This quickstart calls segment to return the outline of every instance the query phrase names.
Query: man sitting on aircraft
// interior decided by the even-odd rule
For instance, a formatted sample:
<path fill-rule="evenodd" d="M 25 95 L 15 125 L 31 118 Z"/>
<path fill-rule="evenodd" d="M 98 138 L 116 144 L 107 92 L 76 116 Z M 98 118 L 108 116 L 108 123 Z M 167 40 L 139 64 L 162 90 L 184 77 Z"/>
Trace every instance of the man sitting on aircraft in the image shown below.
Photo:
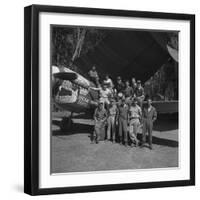
<path fill-rule="evenodd" d="M 113 86 L 113 81 L 112 80 L 109 76 L 108 73 L 105 77 L 104 84 L 106 84 L 109 89 L 112 89 L 114 85 Z"/>
<path fill-rule="evenodd" d="M 104 82 L 103 80 L 104 84 L 106 84 L 107 87 L 110 91 L 110 98 L 114 99 L 114 97 L 115 99 L 117 95 L 117 91 L 115 87 L 111 78 L 107 75 L 106 76 Z"/>
<path fill-rule="evenodd" d="M 144 88 L 142 87 L 141 82 L 139 79 L 137 82 L 137 87 L 135 91 L 136 97 L 137 97 L 139 106 L 142 108 L 143 103 L 145 96 L 144 92 Z"/>
<path fill-rule="evenodd" d="M 105 128 L 107 117 L 107 112 L 104 107 L 102 101 L 99 101 L 98 107 L 96 109 L 94 113 L 94 124 L 95 122 L 94 129 L 94 135 L 95 139 L 94 137 L 96 143 L 99 143 L 100 140 L 104 140 L 105 138 Z"/>
<path fill-rule="evenodd" d="M 133 95 L 133 90 L 131 86 L 130 85 L 129 80 L 126 80 L 125 83 L 124 95 L 126 99 L 126 103 L 129 104 L 130 104 L 131 98 L 132 98 L 134 94 Z"/>
<path fill-rule="evenodd" d="M 99 98 L 100 96 L 99 100 L 103 102 L 104 106 L 106 109 L 107 110 L 110 103 L 109 99 L 110 99 L 112 95 L 110 90 L 107 88 L 106 84 L 101 84 L 103 85 L 97 88 L 91 87 L 89 88 L 95 90 L 99 91 Z"/>
<path fill-rule="evenodd" d="M 133 90 L 133 94 L 135 95 L 135 93 L 137 86 L 136 79 L 133 77 L 131 80 L 131 86 Z"/>
<path fill-rule="evenodd" d="M 121 77 L 119 75 L 117 78 L 117 82 L 116 87 L 117 93 L 123 93 L 125 86 L 123 82 L 122 81 Z"/>
<path fill-rule="evenodd" d="M 91 81 L 97 86 L 99 85 L 99 76 L 96 70 L 96 66 L 94 65 L 90 71 L 88 73 Z"/>

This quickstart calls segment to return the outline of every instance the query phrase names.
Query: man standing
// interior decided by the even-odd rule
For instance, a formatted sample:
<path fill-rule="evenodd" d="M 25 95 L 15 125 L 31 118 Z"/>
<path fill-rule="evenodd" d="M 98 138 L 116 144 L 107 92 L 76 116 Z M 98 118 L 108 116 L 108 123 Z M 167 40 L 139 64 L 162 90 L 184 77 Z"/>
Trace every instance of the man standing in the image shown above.
<path fill-rule="evenodd" d="M 123 144 L 124 141 L 125 146 L 127 146 L 128 140 L 127 135 L 127 131 L 128 115 L 128 107 L 125 103 L 125 99 L 124 98 L 120 100 L 121 102 L 119 103 L 118 112 L 118 116 L 119 132 L 119 138 L 120 144 Z"/>
<path fill-rule="evenodd" d="M 142 142 L 142 146 L 143 148 L 145 141 L 146 143 L 146 132 L 148 132 L 149 140 L 149 147 L 152 151 L 152 136 L 153 124 L 154 122 L 157 118 L 157 113 L 155 108 L 151 105 L 152 103 L 151 99 L 149 98 L 147 101 L 147 107 L 144 108 L 143 113 L 143 129 Z"/>
<path fill-rule="evenodd" d="M 116 117 L 118 114 L 118 109 L 114 100 L 113 98 L 111 101 L 111 103 L 108 109 L 108 120 L 107 135 L 107 140 L 112 140 L 112 141 L 114 144 L 116 140 Z M 112 139 L 111 138 L 111 130 L 112 132 Z"/>
<path fill-rule="evenodd" d="M 131 143 L 132 148 L 135 142 L 135 146 L 138 146 L 139 141 L 138 141 L 137 137 L 138 129 L 140 125 L 140 121 L 142 116 L 142 112 L 141 108 L 137 105 L 137 100 L 138 99 L 134 98 L 132 104 L 129 109 L 129 116 L 128 114 L 129 118 L 128 117 L 129 125 L 129 134 L 132 144 Z"/>
<path fill-rule="evenodd" d="M 95 121 L 94 130 L 94 134 L 96 143 L 99 143 L 100 138 L 102 140 L 103 140 L 105 135 L 105 126 L 107 118 L 107 111 L 104 109 L 103 102 L 100 101 L 99 104 L 94 113 L 94 123 Z"/>
<path fill-rule="evenodd" d="M 138 99 L 138 103 L 141 108 L 142 108 L 143 102 L 145 97 L 144 93 L 144 89 L 141 85 L 141 81 L 139 79 L 137 82 L 137 87 L 135 91 L 137 99 Z"/>

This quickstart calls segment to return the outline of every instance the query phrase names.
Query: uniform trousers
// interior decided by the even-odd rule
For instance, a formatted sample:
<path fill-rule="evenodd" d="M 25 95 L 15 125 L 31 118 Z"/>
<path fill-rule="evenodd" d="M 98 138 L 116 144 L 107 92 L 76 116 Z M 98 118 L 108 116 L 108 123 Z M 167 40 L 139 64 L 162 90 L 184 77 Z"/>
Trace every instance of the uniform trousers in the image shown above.
<path fill-rule="evenodd" d="M 108 121 L 107 134 L 107 138 L 108 140 L 112 139 L 113 140 L 111 141 L 115 141 L 116 137 L 116 121 L 115 116 L 109 116 L 108 119 L 107 123 Z M 112 131 L 112 134 L 111 133 Z M 112 135 L 112 138 L 111 137 Z"/>
<path fill-rule="evenodd" d="M 126 119 L 119 117 L 119 132 L 120 142 L 122 142 L 122 139 L 126 144 L 127 142 L 127 119 Z"/>
<path fill-rule="evenodd" d="M 96 123 L 95 121 L 94 134 L 96 141 L 104 140 L 105 138 L 105 122 L 99 121 L 97 121 Z"/>
<path fill-rule="evenodd" d="M 140 122 L 138 118 L 134 118 L 130 120 L 129 127 L 129 135 L 132 143 L 133 142 L 138 142 L 137 135 L 140 124 Z"/>
<path fill-rule="evenodd" d="M 152 135 L 153 125 L 153 121 L 150 119 L 143 119 L 143 127 L 142 142 L 145 143 L 146 141 L 146 133 L 148 133 L 149 140 L 148 142 L 151 147 L 152 145 Z"/>

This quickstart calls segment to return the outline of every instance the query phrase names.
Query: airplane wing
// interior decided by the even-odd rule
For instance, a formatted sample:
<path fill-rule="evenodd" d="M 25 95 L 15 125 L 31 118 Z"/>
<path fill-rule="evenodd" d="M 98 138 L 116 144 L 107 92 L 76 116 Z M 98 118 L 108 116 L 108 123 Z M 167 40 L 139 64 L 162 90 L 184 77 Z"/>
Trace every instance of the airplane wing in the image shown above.
<path fill-rule="evenodd" d="M 147 81 L 150 77 L 154 75 L 157 70 L 171 57 L 177 61 L 176 51 L 172 53 L 171 49 L 167 48 L 168 40 L 168 33 L 162 32 L 144 31 L 114 30 L 106 30 L 107 35 L 96 47 L 93 51 L 90 51 L 86 54 L 81 56 L 75 60 L 77 66 L 81 68 L 83 71 L 87 72 L 90 70 L 91 66 L 95 65 L 99 73 L 103 75 L 107 74 L 111 75 L 111 78 L 114 78 L 121 75 L 124 79 L 129 79 L 132 75 L 143 82 Z"/>
<path fill-rule="evenodd" d="M 172 100 L 170 101 L 153 101 L 152 104 L 156 109 L 159 114 L 167 114 L 178 113 L 178 101 L 176 100 Z M 147 103 L 148 102 L 144 101 L 143 105 L 146 105 Z"/>

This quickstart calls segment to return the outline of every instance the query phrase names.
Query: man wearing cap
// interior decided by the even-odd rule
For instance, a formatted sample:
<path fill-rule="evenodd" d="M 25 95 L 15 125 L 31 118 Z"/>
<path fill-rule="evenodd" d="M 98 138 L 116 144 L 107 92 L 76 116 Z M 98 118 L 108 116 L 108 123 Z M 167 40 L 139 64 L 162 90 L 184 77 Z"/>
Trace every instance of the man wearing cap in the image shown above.
<path fill-rule="evenodd" d="M 125 100 L 124 98 L 120 100 L 118 108 L 118 114 L 117 119 L 118 117 L 119 131 L 119 141 L 121 145 L 124 141 L 125 146 L 127 146 L 128 140 L 127 135 L 127 131 L 128 115 L 128 110 L 129 110 L 127 105 L 125 104 Z"/>
<path fill-rule="evenodd" d="M 117 93 L 123 93 L 124 91 L 125 86 L 123 82 L 122 81 L 121 77 L 119 75 L 117 78 L 117 82 L 116 87 Z"/>
<path fill-rule="evenodd" d="M 125 83 L 125 87 L 124 92 L 125 98 L 128 98 L 132 96 L 133 94 L 133 89 L 130 85 L 129 80 L 126 80 Z"/>
<path fill-rule="evenodd" d="M 145 97 L 144 90 L 145 89 L 141 86 L 141 82 L 139 79 L 137 82 L 137 87 L 135 91 L 137 99 L 138 99 L 138 103 L 141 108 L 142 108 L 143 102 Z"/>
<path fill-rule="evenodd" d="M 124 95 L 126 100 L 126 104 L 129 105 L 131 104 L 133 95 L 134 95 L 133 92 L 133 90 L 131 86 L 130 85 L 129 80 L 126 80 L 125 83 Z"/>
<path fill-rule="evenodd" d="M 102 87 L 97 88 L 91 87 L 89 88 L 97 91 L 99 91 L 99 93 L 100 101 L 103 102 L 105 108 L 107 109 L 110 103 L 109 99 L 111 96 L 112 95 L 110 90 L 106 87 L 106 84 L 103 84 Z"/>
<path fill-rule="evenodd" d="M 105 77 L 104 84 L 106 84 L 108 88 L 108 89 L 112 89 L 114 85 L 113 86 L 113 81 L 112 80 L 109 76 L 108 73 Z"/>
<path fill-rule="evenodd" d="M 142 116 L 142 112 L 141 108 L 137 105 L 137 100 L 138 99 L 134 98 L 132 104 L 129 109 L 128 121 L 129 123 L 129 135 L 132 143 L 131 146 L 133 146 L 135 144 L 137 147 L 139 142 L 137 138 L 138 129 L 140 125 L 140 121 Z"/>
<path fill-rule="evenodd" d="M 137 86 L 136 79 L 133 77 L 132 76 L 131 82 L 131 86 L 133 90 L 133 97 L 135 97 L 135 94 Z"/>
<path fill-rule="evenodd" d="M 115 143 L 116 139 L 116 117 L 118 114 L 118 109 L 117 107 L 114 99 L 111 99 L 111 102 L 108 109 L 108 120 L 107 135 L 107 140 L 112 140 L 113 143 Z M 111 136 L 111 134 L 112 135 L 112 139 Z M 112 130 L 112 134 L 111 133 Z"/>
<path fill-rule="evenodd" d="M 97 86 L 99 83 L 99 76 L 96 70 L 96 66 L 94 65 L 90 71 L 88 73 L 89 76 L 91 81 Z"/>
<path fill-rule="evenodd" d="M 144 107 L 143 112 L 143 127 L 142 142 L 142 146 L 143 148 L 145 141 L 146 143 L 146 134 L 148 131 L 149 141 L 149 148 L 152 149 L 152 136 L 153 124 L 157 118 L 157 113 L 155 107 L 154 107 L 150 104 L 152 104 L 151 98 L 147 99 L 147 105 L 148 106 Z"/>
<path fill-rule="evenodd" d="M 105 132 L 105 126 L 107 118 L 107 111 L 105 109 L 102 101 L 99 101 L 98 107 L 96 109 L 94 113 L 94 123 L 95 121 L 94 131 L 95 139 L 96 143 L 99 143 L 100 138 L 102 140 L 106 138 L 104 138 Z"/>

